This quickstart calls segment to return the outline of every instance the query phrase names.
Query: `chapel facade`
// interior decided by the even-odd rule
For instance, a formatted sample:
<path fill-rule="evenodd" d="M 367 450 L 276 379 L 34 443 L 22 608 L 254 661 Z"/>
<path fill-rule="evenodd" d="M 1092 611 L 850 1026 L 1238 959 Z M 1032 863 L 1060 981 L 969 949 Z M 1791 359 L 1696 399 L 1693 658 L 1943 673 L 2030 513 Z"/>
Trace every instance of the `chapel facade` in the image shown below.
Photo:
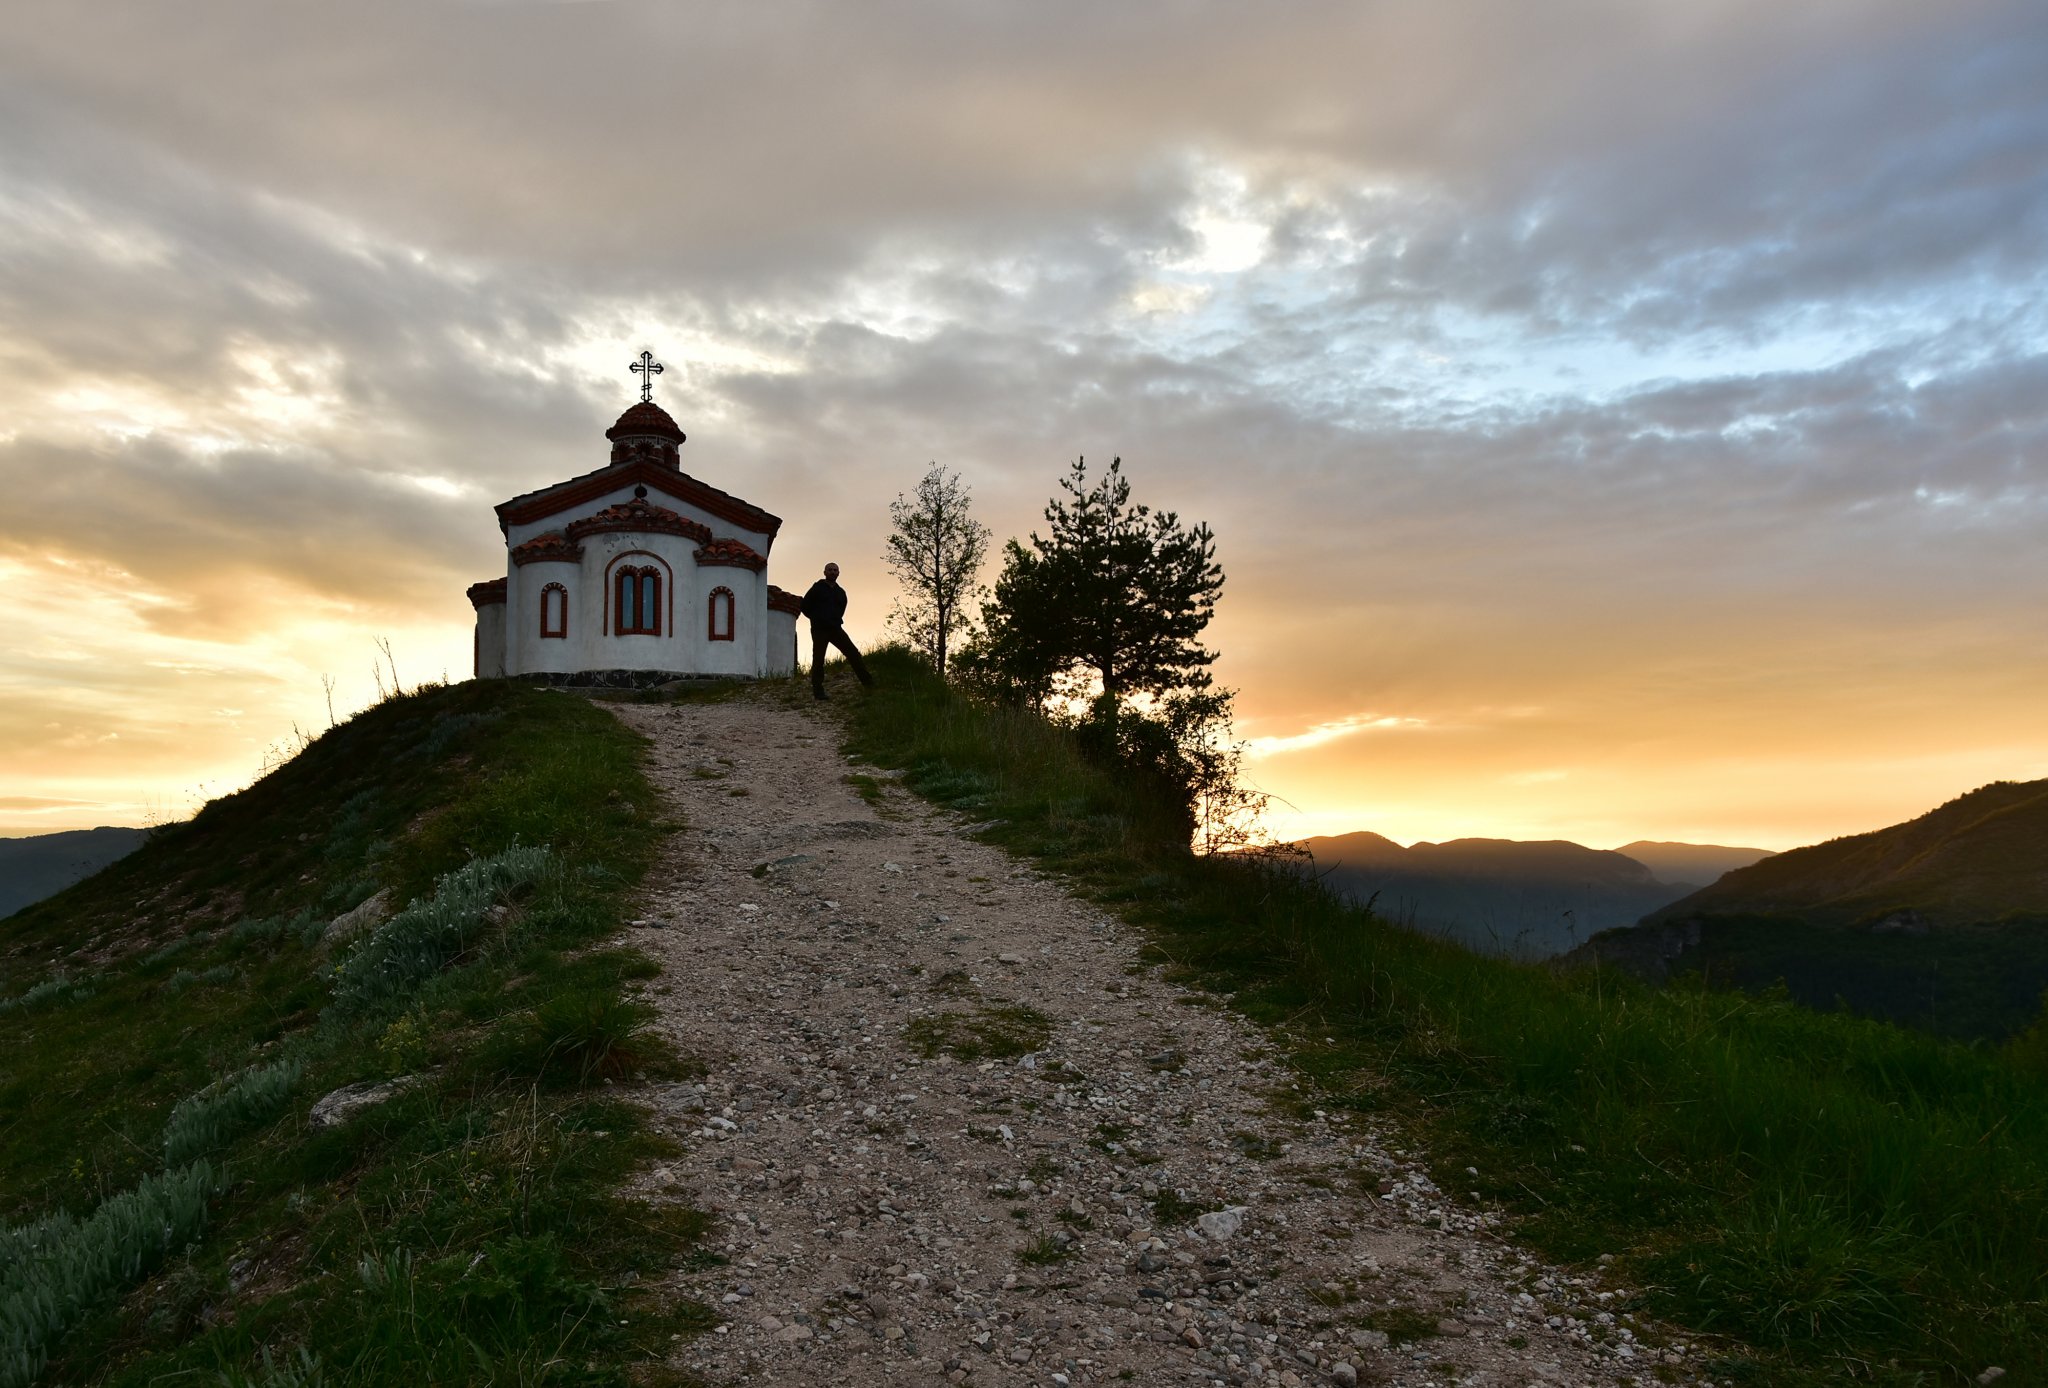
<path fill-rule="evenodd" d="M 475 611 L 475 673 L 478 678 L 521 677 L 562 684 L 641 685 L 697 676 L 784 677 L 795 670 L 797 597 L 767 582 L 766 569 L 781 518 L 681 472 L 678 454 L 686 436 L 643 385 L 642 396 L 605 432 L 612 451 L 605 467 L 501 503 L 495 509 L 506 546 L 506 572 L 466 590 Z"/>

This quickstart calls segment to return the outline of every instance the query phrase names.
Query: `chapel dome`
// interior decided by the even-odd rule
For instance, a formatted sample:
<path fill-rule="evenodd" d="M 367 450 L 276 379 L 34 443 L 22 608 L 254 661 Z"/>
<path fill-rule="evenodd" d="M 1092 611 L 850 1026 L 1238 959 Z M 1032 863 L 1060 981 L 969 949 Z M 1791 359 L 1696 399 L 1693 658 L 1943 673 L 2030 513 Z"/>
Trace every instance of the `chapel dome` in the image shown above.
<path fill-rule="evenodd" d="M 631 437 L 660 437 L 678 444 L 684 442 L 686 436 L 667 412 L 650 401 L 639 401 L 630 406 L 606 432 L 606 438 L 615 442 Z"/>

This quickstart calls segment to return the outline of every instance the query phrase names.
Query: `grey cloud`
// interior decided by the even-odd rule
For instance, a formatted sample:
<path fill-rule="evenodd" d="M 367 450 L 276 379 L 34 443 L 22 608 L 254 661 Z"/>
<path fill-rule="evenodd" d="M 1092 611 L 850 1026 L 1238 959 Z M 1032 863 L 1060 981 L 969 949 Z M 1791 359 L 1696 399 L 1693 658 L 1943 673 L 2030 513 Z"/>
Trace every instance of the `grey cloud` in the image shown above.
<path fill-rule="evenodd" d="M 139 609 L 145 621 L 165 631 L 234 638 L 278 619 L 316 595 L 389 608 L 411 605 L 440 586 L 459 602 L 459 573 L 490 570 L 495 536 L 474 523 L 478 507 L 405 492 L 349 474 L 314 456 L 230 454 L 199 460 L 150 441 L 100 453 L 18 442 L 0 447 L 0 471 L 10 479 L 10 504 L 33 522 L 0 539 L 0 551 L 31 557 L 49 553 L 91 559 L 133 574 L 150 596 L 171 601 Z"/>
<path fill-rule="evenodd" d="M 786 5 L 756 10 L 627 6 L 284 6 L 256 1 L 207 7 L 16 5 L 7 48 L 19 78 L 232 180 L 362 211 L 421 244 L 591 271 L 611 257 L 620 284 L 659 265 L 703 276 L 782 279 L 855 263 L 880 231 L 903 226 L 1013 235 L 1081 216 L 1149 222 L 1160 205 L 1130 173 L 1189 143 L 1267 158 L 1329 160 L 1364 173 L 1493 183 L 1613 141 L 1616 130 L 1670 130 L 1717 110 L 1728 94 L 1790 81 L 1822 53 L 1873 34 L 1908 50 L 1931 22 L 1916 4 L 1813 4 L 1794 14 L 1758 0 L 1689 6 L 1685 15 L 1621 3 L 1237 6 L 1232 4 Z M 2021 7 L 1956 6 L 2008 23 L 2026 23 Z"/>
<path fill-rule="evenodd" d="M 1217 524 L 1232 582 L 1224 634 L 1278 669 L 1300 667 L 1274 636 L 1372 630 L 1378 654 L 1314 652 L 1335 682 L 1396 688 L 1371 662 L 1425 650 L 1439 665 L 1400 677 L 1416 695 L 1537 675 L 1554 647 L 1590 664 L 1686 669 L 1840 626 L 1843 651 L 1956 614 L 2013 622 L 2048 586 L 2038 534 L 2048 495 L 2048 328 L 2038 252 L 2048 228 L 2048 21 L 2024 3 L 1233 5 L 1218 3 L 760 7 L 279 5 L 14 6 L 0 22 L 0 401 L 7 551 L 104 559 L 174 599 L 153 621 L 210 640 L 246 635 L 252 597 L 276 587 L 366 609 L 465 612 L 459 588 L 498 562 L 490 502 L 595 465 L 628 381 L 595 391 L 560 362 L 592 328 L 651 320 L 697 329 L 731 353 L 671 362 L 661 395 L 691 435 L 684 466 L 789 517 L 777 564 L 877 548 L 884 500 L 932 460 L 967 469 L 999 535 L 1029 530 L 1067 459 L 1124 455 L 1143 499 Z M 1131 297 L 1201 249 L 1197 220 L 1219 169 L 1272 228 L 1267 257 L 1185 316 L 1134 314 Z M 200 425 L 118 442 L 50 414 L 58 391 L 99 380 L 188 402 Z M 329 410 L 292 428 L 235 414 L 251 353 Z M 1793 337 L 1840 343 L 1795 365 L 1749 363 L 1739 349 Z M 1577 349 L 1625 359 L 1614 381 L 1575 382 Z M 472 489 L 453 501 L 413 489 L 408 476 L 446 477 Z M 1643 380 L 1657 350 L 1688 361 L 1688 379 Z"/>

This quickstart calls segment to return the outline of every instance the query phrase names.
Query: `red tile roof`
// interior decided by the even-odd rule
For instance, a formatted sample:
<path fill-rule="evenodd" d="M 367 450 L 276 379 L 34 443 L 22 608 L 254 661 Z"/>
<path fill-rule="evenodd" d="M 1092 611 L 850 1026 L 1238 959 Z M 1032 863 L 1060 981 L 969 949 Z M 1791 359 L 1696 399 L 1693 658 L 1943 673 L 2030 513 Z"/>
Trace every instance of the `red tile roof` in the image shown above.
<path fill-rule="evenodd" d="M 548 532 L 532 538 L 514 547 L 511 552 L 511 560 L 516 566 L 540 562 L 576 562 L 582 558 L 582 548 L 560 532 Z"/>
<path fill-rule="evenodd" d="M 633 436 L 657 436 L 669 439 L 678 444 L 685 441 L 686 436 L 671 417 L 661 408 L 649 401 L 641 401 L 630 406 L 604 436 L 611 441 Z"/>
<path fill-rule="evenodd" d="M 567 537 L 573 541 L 595 533 L 645 533 L 683 536 L 701 544 L 711 540 L 711 531 L 701 523 L 649 501 L 641 494 L 571 523 L 566 528 Z"/>
<path fill-rule="evenodd" d="M 608 467 L 501 502 L 496 509 L 502 528 L 541 521 L 623 487 L 641 484 L 656 492 L 685 502 L 740 527 L 772 537 L 778 532 L 782 519 L 681 472 L 650 460 L 638 460 Z"/>
<path fill-rule="evenodd" d="M 766 568 L 766 559 L 743 542 L 733 538 L 720 538 L 709 541 L 696 550 L 694 556 L 698 566 L 725 566 L 743 568 L 759 572 Z"/>

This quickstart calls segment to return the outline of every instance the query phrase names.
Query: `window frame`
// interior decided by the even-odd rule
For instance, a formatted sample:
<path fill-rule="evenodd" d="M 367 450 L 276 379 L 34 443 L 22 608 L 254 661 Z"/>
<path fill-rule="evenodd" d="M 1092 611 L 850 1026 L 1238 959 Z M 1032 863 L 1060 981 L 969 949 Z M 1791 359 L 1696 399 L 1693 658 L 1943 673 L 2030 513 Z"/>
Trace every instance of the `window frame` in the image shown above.
<path fill-rule="evenodd" d="M 720 585 L 709 593 L 707 635 L 710 641 L 736 642 L 736 599 L 732 589 Z M 720 617 L 721 599 L 723 600 L 724 630 L 720 631 Z"/>
<path fill-rule="evenodd" d="M 539 618 L 540 624 L 539 636 L 543 639 L 566 639 L 568 635 L 569 617 L 569 597 L 566 585 L 559 582 L 549 582 L 541 589 Z M 550 628 L 550 598 L 559 593 L 559 623 Z"/>
<path fill-rule="evenodd" d="M 612 586 L 613 608 L 613 635 L 620 636 L 648 635 L 658 637 L 663 634 L 662 605 L 664 575 L 656 565 L 627 565 L 614 568 Z M 633 600 L 629 610 L 627 602 L 628 583 Z M 630 610 L 633 624 L 628 625 L 627 615 Z"/>

